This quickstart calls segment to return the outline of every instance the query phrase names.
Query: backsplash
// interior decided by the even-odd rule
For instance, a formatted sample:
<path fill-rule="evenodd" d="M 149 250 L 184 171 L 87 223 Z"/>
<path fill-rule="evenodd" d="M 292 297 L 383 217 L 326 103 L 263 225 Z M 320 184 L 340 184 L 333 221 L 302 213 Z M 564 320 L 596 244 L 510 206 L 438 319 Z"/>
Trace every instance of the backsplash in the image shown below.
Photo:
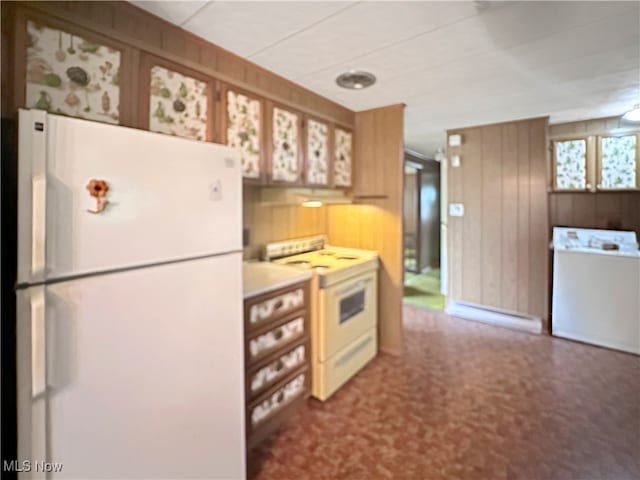
<path fill-rule="evenodd" d="M 640 236 L 640 192 L 617 192 L 579 193 L 550 193 L 549 197 L 550 207 L 550 220 L 551 226 L 566 226 L 580 228 L 591 228 L 625 230 L 634 230 Z"/>
<path fill-rule="evenodd" d="M 243 259 L 247 260 L 260 258 L 261 248 L 265 243 L 289 239 L 323 234 L 327 234 L 327 211 L 329 207 L 311 208 L 299 206 L 273 206 L 260 204 L 260 188 L 244 185 L 243 194 L 243 228 L 249 228 L 249 245 L 244 247 Z"/>

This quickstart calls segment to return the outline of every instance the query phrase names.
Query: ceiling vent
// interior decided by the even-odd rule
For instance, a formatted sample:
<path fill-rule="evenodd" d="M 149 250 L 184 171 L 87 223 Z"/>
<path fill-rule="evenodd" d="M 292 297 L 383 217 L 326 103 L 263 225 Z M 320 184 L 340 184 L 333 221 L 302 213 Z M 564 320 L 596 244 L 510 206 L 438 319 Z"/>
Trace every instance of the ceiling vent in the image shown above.
<path fill-rule="evenodd" d="M 373 85 L 376 81 L 376 77 L 371 73 L 363 71 L 352 70 L 342 74 L 336 78 L 336 83 L 341 87 L 347 89 L 363 89 Z"/>

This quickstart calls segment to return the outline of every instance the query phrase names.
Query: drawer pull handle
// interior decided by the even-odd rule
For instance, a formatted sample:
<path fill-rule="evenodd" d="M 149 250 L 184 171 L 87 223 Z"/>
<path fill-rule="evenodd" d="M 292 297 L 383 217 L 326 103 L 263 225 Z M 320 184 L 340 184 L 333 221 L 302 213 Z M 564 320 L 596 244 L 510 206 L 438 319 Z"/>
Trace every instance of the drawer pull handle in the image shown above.
<path fill-rule="evenodd" d="M 298 317 L 268 332 L 254 338 L 250 340 L 249 345 L 252 358 L 262 354 L 262 352 L 270 350 L 278 346 L 287 341 L 287 339 L 292 339 L 304 333 L 304 317 Z"/>

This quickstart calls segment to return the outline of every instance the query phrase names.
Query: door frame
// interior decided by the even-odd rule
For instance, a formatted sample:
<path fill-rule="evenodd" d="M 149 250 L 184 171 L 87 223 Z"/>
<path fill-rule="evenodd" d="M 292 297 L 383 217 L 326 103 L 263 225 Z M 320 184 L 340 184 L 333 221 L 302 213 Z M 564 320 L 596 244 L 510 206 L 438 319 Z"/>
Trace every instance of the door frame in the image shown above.
<path fill-rule="evenodd" d="M 406 167 L 408 167 L 416 169 L 415 182 L 417 206 L 416 207 L 416 215 L 417 221 L 415 227 L 415 252 L 414 256 L 416 261 L 416 266 L 414 270 L 407 269 L 404 265 L 406 240 L 406 227 L 403 239 L 403 271 L 408 271 L 419 274 L 422 271 L 420 262 L 421 258 L 421 208 L 420 189 L 422 180 L 421 176 L 424 166 L 420 163 L 407 158 L 407 152 L 405 152 L 405 156 L 403 170 L 403 174 L 406 180 Z M 404 203 L 405 199 L 403 195 L 403 217 L 405 207 Z"/>

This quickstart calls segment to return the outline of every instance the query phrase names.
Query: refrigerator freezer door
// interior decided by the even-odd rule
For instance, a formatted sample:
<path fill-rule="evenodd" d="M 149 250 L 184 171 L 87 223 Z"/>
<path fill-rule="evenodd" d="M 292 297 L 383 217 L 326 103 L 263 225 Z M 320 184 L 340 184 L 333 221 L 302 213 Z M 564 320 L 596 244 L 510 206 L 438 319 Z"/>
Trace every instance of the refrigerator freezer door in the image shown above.
<path fill-rule="evenodd" d="M 23 110 L 20 114 L 18 283 L 23 284 L 210 254 L 241 250 L 242 183 L 239 158 L 236 151 L 228 147 L 116 126 Z"/>
<path fill-rule="evenodd" d="M 60 462 L 64 468 L 54 478 L 210 478 L 241 479 L 245 477 L 244 372 L 241 272 L 241 254 L 232 254 L 95 276 L 25 289 L 18 292 L 18 338 L 19 458 Z M 33 338 L 41 338 L 41 334 L 32 330 L 31 296 L 45 288 L 45 352 L 31 352 Z M 43 369 L 31 367 L 43 354 L 46 359 L 46 388 L 44 392 L 33 391 L 34 376 Z"/>

